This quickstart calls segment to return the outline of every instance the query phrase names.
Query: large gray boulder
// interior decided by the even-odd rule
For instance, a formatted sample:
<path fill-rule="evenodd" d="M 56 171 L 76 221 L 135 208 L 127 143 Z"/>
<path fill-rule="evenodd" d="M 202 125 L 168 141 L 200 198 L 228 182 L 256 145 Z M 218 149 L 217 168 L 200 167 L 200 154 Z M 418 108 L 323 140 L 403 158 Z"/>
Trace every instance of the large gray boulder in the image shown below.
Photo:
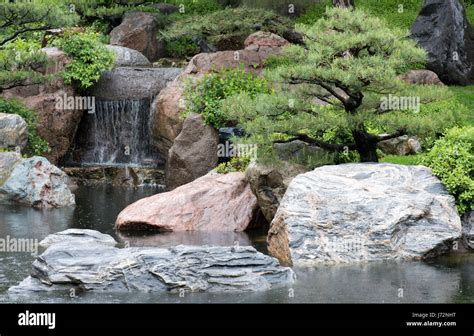
<path fill-rule="evenodd" d="M 26 147 L 28 139 L 28 127 L 26 122 L 21 116 L 14 114 L 0 113 L 0 148 L 8 149 L 13 150 L 18 149 L 22 150 Z"/>
<path fill-rule="evenodd" d="M 217 166 L 218 160 L 217 152 L 219 141 L 219 133 L 211 126 L 205 124 L 201 115 L 197 114 L 191 114 L 184 121 L 182 130 L 175 140 L 169 151 L 166 170 L 166 185 L 168 190 L 172 190 L 180 186 L 193 181 L 198 178 L 205 175 Z"/>
<path fill-rule="evenodd" d="M 183 69 L 175 68 L 154 68 L 132 67 L 118 67 L 110 71 L 108 71 L 102 74 L 98 82 L 90 89 L 89 94 L 95 96 L 96 100 L 100 100 L 119 101 L 128 99 L 131 100 L 136 100 L 148 98 L 152 98 L 156 95 L 181 73 Z"/>
<path fill-rule="evenodd" d="M 474 83 L 474 30 L 467 20 L 465 10 L 460 0 L 425 0 L 423 6 L 419 15 L 411 29 L 411 35 L 418 43 L 422 47 L 428 52 L 428 57 L 427 68 L 435 72 L 445 84 L 449 84 L 466 85 Z"/>
<path fill-rule="evenodd" d="M 4 183 L 0 185 L 0 203 L 16 203 L 25 204 L 40 208 L 45 207 L 54 207 L 71 206 L 75 204 L 75 200 L 74 195 L 68 187 L 68 176 L 58 168 L 50 163 L 46 158 L 36 156 L 31 158 L 22 160 L 16 163 Z M 9 153 L 0 153 L 0 158 L 4 155 Z"/>
<path fill-rule="evenodd" d="M 139 67 L 141 66 L 146 67 L 151 67 L 152 65 L 150 61 L 142 54 L 138 51 L 126 47 L 110 45 L 107 45 L 107 48 L 114 53 L 115 57 L 115 62 L 114 67 Z"/>
<path fill-rule="evenodd" d="M 110 33 L 110 44 L 121 46 L 136 50 L 143 54 L 145 56 L 152 62 L 156 60 L 164 55 L 164 45 L 157 39 L 158 31 L 158 23 L 156 17 L 150 13 L 136 12 L 130 12 L 125 15 L 121 24 L 113 29 Z"/>
<path fill-rule="evenodd" d="M 324 166 L 294 178 L 288 188 L 272 223 L 268 236 L 269 252 L 284 264 L 303 265 L 313 265 L 323 263 L 346 263 L 382 260 L 421 259 L 437 255 L 450 250 L 453 242 L 461 236 L 461 222 L 455 207 L 454 198 L 448 194 L 443 186 L 427 167 L 419 166 L 406 166 L 390 164 L 346 164 L 333 166 Z"/>
<path fill-rule="evenodd" d="M 275 259 L 259 252 L 250 246 L 189 246 L 181 245 L 169 248 L 117 248 L 100 242 L 92 243 L 86 238 L 85 242 L 72 244 L 66 239 L 53 244 L 33 262 L 31 276 L 9 291 L 16 293 L 27 293 L 31 291 L 40 291 L 63 290 L 78 287 L 87 291 L 126 292 L 134 291 L 157 292 L 161 291 L 224 292 L 262 291 L 294 283 L 294 272 L 289 268 L 281 267 Z"/>

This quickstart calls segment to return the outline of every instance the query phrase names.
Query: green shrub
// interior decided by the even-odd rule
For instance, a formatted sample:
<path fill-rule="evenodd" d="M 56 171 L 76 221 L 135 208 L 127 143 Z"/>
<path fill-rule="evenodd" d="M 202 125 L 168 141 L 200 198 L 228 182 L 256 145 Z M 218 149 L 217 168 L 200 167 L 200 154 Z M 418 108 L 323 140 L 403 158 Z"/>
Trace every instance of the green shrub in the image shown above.
<path fill-rule="evenodd" d="M 29 156 L 33 156 L 38 155 L 40 156 L 49 151 L 48 143 L 37 134 L 36 127 L 36 121 L 37 117 L 35 112 L 25 107 L 25 106 L 13 99 L 7 100 L 3 98 L 0 98 L 0 112 L 4 113 L 15 114 L 19 115 L 24 119 L 28 126 L 28 143 L 24 153 Z"/>
<path fill-rule="evenodd" d="M 432 149 L 420 160 L 420 164 L 426 165 L 432 169 L 434 174 L 440 179 L 447 189 L 456 199 L 456 203 L 459 213 L 462 214 L 469 211 L 474 210 L 474 126 L 467 126 L 462 128 L 456 127 L 447 131 L 444 137 L 436 141 Z"/>
<path fill-rule="evenodd" d="M 72 62 L 66 66 L 63 76 L 67 84 L 77 83 L 80 89 L 84 89 L 88 88 L 98 81 L 101 75 L 104 71 L 112 69 L 114 62 L 114 54 L 106 48 L 106 46 L 100 41 L 101 35 L 91 32 L 86 32 L 77 34 L 71 33 L 65 33 L 64 36 L 55 41 L 58 47 L 68 54 L 72 58 Z"/>
<path fill-rule="evenodd" d="M 243 7 L 237 8 L 228 8 L 204 15 L 199 14 L 185 17 L 175 22 L 164 30 L 160 31 L 161 37 L 167 43 L 194 36 L 201 37 L 221 50 L 235 50 L 242 49 L 245 39 L 252 33 L 259 29 L 276 33 L 280 35 L 287 30 L 290 25 L 289 20 L 280 17 L 274 12 L 258 8 L 254 9 Z M 191 53 L 186 56 L 192 56 Z"/>
<path fill-rule="evenodd" d="M 251 160 L 248 156 L 243 156 L 241 157 L 231 157 L 230 161 L 219 164 L 215 169 L 216 172 L 220 174 L 226 174 L 232 172 L 244 172 L 248 166 Z"/>
<path fill-rule="evenodd" d="M 200 48 L 190 37 L 183 36 L 171 41 L 166 44 L 166 51 L 169 56 L 179 58 L 184 58 L 189 55 L 194 55 L 200 52 Z"/>
<path fill-rule="evenodd" d="M 202 115 L 206 124 L 211 125 L 217 129 L 224 126 L 227 122 L 232 120 L 232 116 L 223 113 L 221 107 L 222 101 L 227 98 L 243 92 L 247 93 L 252 97 L 259 93 L 270 93 L 270 89 L 266 80 L 257 77 L 241 68 L 240 69 L 222 70 L 216 73 L 207 74 L 198 81 L 197 85 L 188 82 L 185 92 L 185 96 L 186 106 L 185 113 L 198 113 Z"/>

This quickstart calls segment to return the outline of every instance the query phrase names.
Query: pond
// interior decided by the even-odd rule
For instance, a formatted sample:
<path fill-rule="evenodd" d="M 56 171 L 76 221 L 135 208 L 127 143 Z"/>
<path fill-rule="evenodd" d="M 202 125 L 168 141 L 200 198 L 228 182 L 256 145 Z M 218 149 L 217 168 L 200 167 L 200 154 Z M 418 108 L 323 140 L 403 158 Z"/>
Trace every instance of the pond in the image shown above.
<path fill-rule="evenodd" d="M 181 296 L 177 293 L 140 293 L 108 294 L 88 292 L 79 294 L 71 299 L 68 292 L 39 293 L 27 298 L 26 302 L 75 303 L 232 303 L 295 303 L 299 302 L 330 303 L 474 303 L 474 253 L 458 253 L 437 258 L 428 262 L 399 262 L 328 266 L 295 269 L 298 281 L 290 287 L 280 288 L 261 293 L 218 294 L 200 293 L 186 293 Z M 262 229 L 243 233 L 214 234 L 204 233 L 175 233 L 144 235 L 123 234 L 115 232 L 114 223 L 118 213 L 129 204 L 139 199 L 156 193 L 161 190 L 155 187 L 125 188 L 103 186 L 82 186 L 75 190 L 77 207 L 47 210 L 36 210 L 28 207 L 0 206 L 0 238 L 10 237 L 41 240 L 49 234 L 71 228 L 93 229 L 109 234 L 122 243 L 128 242 L 129 246 L 161 246 L 165 247 L 181 244 L 205 244 L 228 245 L 232 244 L 251 245 L 266 254 L 265 233 Z M 0 302 L 23 302 L 26 298 L 14 297 L 7 293 L 8 288 L 17 284 L 29 275 L 34 256 L 30 253 L 0 252 Z"/>

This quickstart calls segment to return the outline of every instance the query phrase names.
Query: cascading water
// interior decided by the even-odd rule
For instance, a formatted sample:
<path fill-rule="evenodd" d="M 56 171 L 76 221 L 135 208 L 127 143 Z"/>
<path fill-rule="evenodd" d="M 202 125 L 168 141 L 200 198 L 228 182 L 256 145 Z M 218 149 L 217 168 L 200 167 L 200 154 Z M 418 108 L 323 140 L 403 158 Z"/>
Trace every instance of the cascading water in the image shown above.
<path fill-rule="evenodd" d="M 73 164 L 100 166 L 160 166 L 162 162 L 157 154 L 153 152 L 150 143 L 150 99 L 142 99 L 140 100 L 106 101 L 97 101 L 95 113 L 84 115 L 78 130 L 74 146 L 71 151 L 68 163 Z"/>

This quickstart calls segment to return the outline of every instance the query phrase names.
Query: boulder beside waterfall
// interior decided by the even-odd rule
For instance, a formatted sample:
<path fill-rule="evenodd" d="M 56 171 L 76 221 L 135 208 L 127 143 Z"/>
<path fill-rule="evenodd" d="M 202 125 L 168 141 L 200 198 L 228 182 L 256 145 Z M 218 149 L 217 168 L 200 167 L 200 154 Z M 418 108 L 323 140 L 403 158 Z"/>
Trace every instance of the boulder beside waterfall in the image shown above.
<path fill-rule="evenodd" d="M 181 131 L 183 126 L 183 120 L 180 115 L 185 110 L 184 91 L 186 83 L 199 79 L 204 74 L 243 67 L 246 71 L 258 74 L 262 71 L 266 59 L 270 56 L 279 54 L 282 46 L 288 44 L 288 41 L 274 34 L 258 32 L 249 36 L 245 44 L 245 49 L 235 51 L 233 50 L 222 51 L 211 53 L 201 53 L 193 57 L 180 76 L 173 81 L 169 83 L 167 87 L 160 91 L 152 105 L 151 119 L 152 133 L 152 142 L 154 147 L 165 157 L 168 155 L 168 151 Z"/>
<path fill-rule="evenodd" d="M 163 68 L 118 66 L 112 70 L 104 72 L 98 81 L 90 88 L 88 93 L 93 96 L 98 100 L 116 101 L 129 100 L 149 99 L 154 97 L 181 73 L 183 69 L 177 68 Z"/>
<path fill-rule="evenodd" d="M 168 190 L 172 190 L 180 186 L 193 181 L 197 178 L 205 175 L 217 166 L 218 162 L 218 154 L 219 134 L 211 125 L 206 125 L 201 115 L 192 113 L 184 121 L 182 130 L 175 140 L 169 151 L 166 167 L 166 186 Z"/>
<path fill-rule="evenodd" d="M 77 287 L 82 290 L 108 292 L 112 293 L 137 291 L 152 292 L 166 291 L 177 292 L 182 290 L 196 292 L 231 292 L 262 291 L 281 286 L 291 285 L 296 277 L 290 268 L 280 266 L 275 258 L 262 254 L 250 246 L 189 246 L 183 245 L 167 248 L 145 248 L 141 247 L 119 248 L 111 246 L 112 237 L 103 238 L 104 234 L 88 232 L 78 239 L 81 229 L 73 232 L 59 233 L 53 238 L 47 237 L 49 247 L 33 262 L 31 276 L 22 281 L 19 285 L 10 288 L 10 294 L 27 294 L 31 292 L 59 290 L 69 290 Z M 72 234 L 75 244 L 70 244 Z M 91 242 L 91 237 L 96 240 Z"/>
<path fill-rule="evenodd" d="M 2 175 L 0 182 L 0 203 L 7 204 L 16 203 L 30 205 L 34 207 L 42 208 L 70 206 L 75 204 L 75 198 L 68 186 L 68 176 L 61 170 L 57 167 L 53 165 L 45 158 L 36 156 L 28 159 L 23 159 L 16 153 L 9 152 L 5 153 L 0 153 L 0 165 L 2 172 L 9 172 Z"/>
<path fill-rule="evenodd" d="M 130 12 L 125 14 L 121 24 L 113 29 L 110 33 L 110 43 L 113 45 L 121 46 L 136 50 L 138 51 L 148 58 L 152 62 L 163 56 L 164 51 L 163 44 L 158 39 L 158 22 L 155 16 L 149 13 L 139 12 Z"/>
<path fill-rule="evenodd" d="M 272 222 L 268 236 L 269 252 L 284 264 L 291 265 L 314 265 L 322 263 L 346 263 L 382 260 L 421 259 L 437 255 L 449 250 L 454 241 L 461 237 L 462 232 L 460 218 L 456 210 L 454 198 L 448 194 L 441 183 L 428 168 L 421 166 L 406 166 L 391 164 L 347 164 L 332 166 L 324 166 L 307 173 L 299 175 L 292 180 L 283 198 Z"/>
<path fill-rule="evenodd" d="M 258 209 L 257 200 L 251 190 L 244 173 L 237 172 L 225 174 L 208 174 L 180 187 L 168 192 L 141 199 L 125 208 L 118 216 L 115 225 L 118 230 L 172 231 L 243 231 L 251 224 Z"/>

